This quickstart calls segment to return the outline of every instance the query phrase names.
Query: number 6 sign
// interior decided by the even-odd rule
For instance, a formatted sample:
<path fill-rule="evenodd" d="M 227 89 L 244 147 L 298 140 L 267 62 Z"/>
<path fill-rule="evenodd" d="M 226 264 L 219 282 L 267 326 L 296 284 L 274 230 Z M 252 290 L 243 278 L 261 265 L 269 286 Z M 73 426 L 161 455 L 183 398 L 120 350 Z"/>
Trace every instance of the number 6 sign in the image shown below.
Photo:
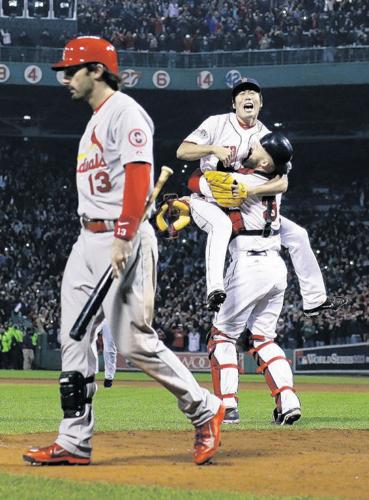
<path fill-rule="evenodd" d="M 170 75 L 165 71 L 161 70 L 156 72 L 153 75 L 152 80 L 154 84 L 157 88 L 165 88 L 169 85 L 171 80 Z"/>

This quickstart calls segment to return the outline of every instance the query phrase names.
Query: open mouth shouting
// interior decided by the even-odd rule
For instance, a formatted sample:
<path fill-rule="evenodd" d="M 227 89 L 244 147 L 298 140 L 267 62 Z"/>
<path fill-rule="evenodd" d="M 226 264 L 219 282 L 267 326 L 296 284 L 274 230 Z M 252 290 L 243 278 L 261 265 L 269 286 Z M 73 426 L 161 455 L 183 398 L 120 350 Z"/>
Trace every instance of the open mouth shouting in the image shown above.
<path fill-rule="evenodd" d="M 243 106 L 243 108 L 246 112 L 251 111 L 255 110 L 254 109 L 254 103 L 250 101 L 247 101 Z"/>

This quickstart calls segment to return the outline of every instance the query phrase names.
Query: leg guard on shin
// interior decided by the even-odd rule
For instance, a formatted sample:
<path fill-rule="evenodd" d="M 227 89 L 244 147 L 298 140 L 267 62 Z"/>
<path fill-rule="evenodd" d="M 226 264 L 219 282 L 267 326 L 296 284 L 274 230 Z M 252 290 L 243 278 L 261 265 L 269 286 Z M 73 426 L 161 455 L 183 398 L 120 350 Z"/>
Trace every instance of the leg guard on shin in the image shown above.
<path fill-rule="evenodd" d="M 300 403 L 298 398 L 295 394 L 295 390 L 293 386 L 293 376 L 289 362 L 286 357 L 284 352 L 273 340 L 265 341 L 265 339 L 258 336 L 253 336 L 254 348 L 249 351 L 254 357 L 258 365 L 257 373 L 263 373 L 267 384 L 271 390 L 271 394 L 275 399 L 278 414 L 284 414 L 292 409 L 300 408 Z"/>
<path fill-rule="evenodd" d="M 227 407 L 237 407 L 238 398 L 236 396 L 238 388 L 238 373 L 237 353 L 235 343 L 220 331 L 213 327 L 208 340 L 208 351 L 210 362 L 213 387 L 215 395 L 222 399 Z"/>
<path fill-rule="evenodd" d="M 75 371 L 71 371 L 67 372 L 61 372 L 59 380 L 60 384 L 61 407 L 64 413 L 64 418 L 74 418 L 82 416 L 85 411 L 85 405 L 92 403 L 92 397 L 87 397 L 87 383 L 94 383 L 94 375 L 86 378 L 79 372 Z"/>

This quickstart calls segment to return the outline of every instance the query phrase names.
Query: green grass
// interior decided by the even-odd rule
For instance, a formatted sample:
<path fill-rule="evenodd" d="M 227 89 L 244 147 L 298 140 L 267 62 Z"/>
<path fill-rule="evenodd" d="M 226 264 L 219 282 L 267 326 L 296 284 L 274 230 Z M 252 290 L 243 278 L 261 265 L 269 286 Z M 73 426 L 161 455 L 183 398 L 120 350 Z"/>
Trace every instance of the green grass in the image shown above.
<path fill-rule="evenodd" d="M 332 375 L 328 376 L 318 375 L 296 375 L 295 380 L 296 384 L 312 383 L 317 384 L 353 384 L 368 385 L 369 391 L 369 376 L 348 376 Z M 49 379 L 58 380 L 60 371 L 35 370 L 24 371 L 22 370 L 0 370 L 0 378 L 35 379 Z M 143 381 L 152 380 L 152 378 L 141 372 L 117 372 L 116 376 L 116 380 L 131 381 Z M 240 375 L 241 382 L 258 382 L 264 385 L 264 380 L 263 375 L 253 374 Z M 210 382 L 211 378 L 209 373 L 196 373 L 195 376 L 199 382 Z M 97 376 L 97 380 L 103 380 L 104 376 L 101 371 Z"/>
<path fill-rule="evenodd" d="M 56 500 L 100 500 L 109 498 L 109 500 L 159 500 L 185 500 L 189 499 L 214 500 L 225 500 L 225 492 L 189 490 L 183 490 L 172 488 L 137 486 L 126 486 L 114 485 L 104 482 L 88 482 L 57 479 L 48 479 L 28 476 L 12 475 L 0 472 L 0 497 L 9 500 L 35 500 L 51 498 Z M 250 500 L 275 499 L 282 497 L 271 497 L 246 495 L 241 493 L 228 493 L 226 495 L 227 500 L 240 499 Z M 310 497 L 292 497 L 296 499 L 301 498 L 307 499 Z"/>
<path fill-rule="evenodd" d="M 273 403 L 263 379 L 260 375 L 241 376 L 242 381 L 261 382 L 251 389 L 239 391 L 241 420 L 240 426 L 232 426 L 232 431 L 269 429 L 275 432 L 297 432 L 309 429 L 368 429 L 369 392 L 348 392 L 312 391 L 306 384 L 356 384 L 369 386 L 369 379 L 364 377 L 344 377 L 300 376 L 296 377 L 303 408 L 303 418 L 291 428 L 272 427 L 270 420 Z M 158 487 L 117 485 L 93 481 L 76 481 L 60 479 L 49 479 L 29 475 L 11 474 L 0 472 L 0 497 L 9 500 L 37 500 L 41 498 L 52 498 L 56 500 L 96 500 L 100 499 L 155 500 L 215 500 L 234 499 L 257 500 L 278 500 L 283 498 L 276 496 L 257 496 L 245 494 L 205 491 L 185 490 Z M 140 388 L 135 382 L 149 380 L 143 373 L 118 373 L 117 379 L 133 382 L 126 385 L 116 385 L 106 391 L 101 384 L 95 397 L 96 431 L 149 430 L 192 430 L 191 426 L 178 409 L 175 398 L 157 383 Z M 14 377 L 24 379 L 24 383 L 13 383 L 5 382 L 1 384 L 0 421 L 0 434 L 19 434 L 39 432 L 56 432 L 62 415 L 59 399 L 58 372 L 46 372 L 0 371 L 0 378 Z M 210 374 L 200 374 L 196 376 L 200 382 L 210 381 Z M 310 500 L 314 497 L 294 496 L 282 499 Z M 26 383 L 29 378 L 40 378 L 39 383 Z M 45 383 L 44 379 L 54 379 L 54 384 Z M 230 432 L 224 427 L 224 433 Z M 104 377 L 100 373 L 98 379 Z"/>
<path fill-rule="evenodd" d="M 134 380 L 147 380 L 147 376 L 140 373 L 119 373 L 117 379 L 132 380 L 132 385 L 116 385 L 107 390 L 100 386 L 94 399 L 96 416 L 96 431 L 147 430 L 188 430 L 192 429 L 188 421 L 178 409 L 175 398 L 166 390 L 157 384 L 140 387 L 135 384 Z M 58 372 L 13 372 L 26 377 L 24 383 L 1 383 L 0 426 L 0 434 L 17 434 L 56 431 L 62 415 L 59 401 Z M 369 392 L 337 392 L 304 390 L 305 379 L 310 383 L 320 384 L 323 377 L 310 377 L 304 376 L 297 380 L 304 416 L 292 430 L 329 428 L 340 429 L 368 429 Z M 234 429 L 239 431 L 247 429 L 259 430 L 264 429 L 271 429 L 270 420 L 273 405 L 273 401 L 263 381 L 263 377 L 250 375 L 241 378 L 247 381 L 257 380 L 261 382 L 256 388 L 244 390 L 239 392 L 240 402 L 241 424 Z M 41 379 L 39 384 L 27 384 L 27 376 L 38 376 L 52 373 L 56 383 L 46 385 Z M 368 379 L 351 377 L 340 378 L 330 377 L 336 383 L 353 383 L 368 384 Z M 197 378 L 209 381 L 211 377 L 207 374 L 202 374 Z"/>

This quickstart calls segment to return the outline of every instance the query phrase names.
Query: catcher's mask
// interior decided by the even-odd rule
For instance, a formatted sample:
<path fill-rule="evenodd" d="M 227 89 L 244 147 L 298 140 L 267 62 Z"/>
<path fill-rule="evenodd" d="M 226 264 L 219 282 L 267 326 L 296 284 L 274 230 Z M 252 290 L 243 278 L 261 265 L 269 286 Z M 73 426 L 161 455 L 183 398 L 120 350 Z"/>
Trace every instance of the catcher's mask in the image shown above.
<path fill-rule="evenodd" d="M 186 227 L 191 221 L 189 204 L 186 201 L 178 199 L 178 195 L 173 193 L 174 194 L 167 194 L 163 196 L 163 201 L 157 212 L 155 219 L 156 225 L 160 233 L 165 237 L 169 239 L 174 239 L 178 238 L 178 232 Z"/>

